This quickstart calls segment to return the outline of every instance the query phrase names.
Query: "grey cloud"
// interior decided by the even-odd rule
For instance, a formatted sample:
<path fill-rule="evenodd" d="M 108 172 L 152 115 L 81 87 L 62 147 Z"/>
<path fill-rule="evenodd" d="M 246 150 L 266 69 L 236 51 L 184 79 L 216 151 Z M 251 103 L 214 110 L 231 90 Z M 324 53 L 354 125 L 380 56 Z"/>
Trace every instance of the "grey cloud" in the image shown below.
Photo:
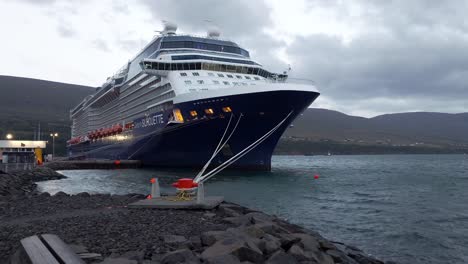
<path fill-rule="evenodd" d="M 297 38 L 287 51 L 293 62 L 294 74 L 304 78 L 314 79 L 324 95 L 347 112 L 359 111 L 363 112 L 367 106 L 368 112 L 398 112 L 415 110 L 434 111 L 468 111 L 468 61 L 465 56 L 468 52 L 468 38 L 463 23 L 458 24 L 461 18 L 451 14 L 457 11 L 457 5 L 446 5 L 426 4 L 416 1 L 399 1 L 373 2 L 361 1 L 369 11 L 360 18 L 369 23 L 369 29 L 346 44 L 338 38 L 320 34 Z M 467 5 L 463 2 L 458 8 Z"/>

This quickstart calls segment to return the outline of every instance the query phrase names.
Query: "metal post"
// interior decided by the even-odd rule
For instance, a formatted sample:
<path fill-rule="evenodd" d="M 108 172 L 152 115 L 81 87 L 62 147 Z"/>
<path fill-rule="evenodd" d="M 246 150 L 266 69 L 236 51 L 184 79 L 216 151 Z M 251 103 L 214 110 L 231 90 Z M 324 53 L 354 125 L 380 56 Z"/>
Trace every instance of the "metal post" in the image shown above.
<path fill-rule="evenodd" d="M 202 183 L 198 183 L 197 196 L 197 204 L 203 203 L 204 201 L 204 184 Z"/>
<path fill-rule="evenodd" d="M 56 158 L 55 157 L 55 135 L 51 136 L 53 137 L 53 154 L 52 159 Z"/>
<path fill-rule="evenodd" d="M 157 178 L 154 178 L 151 180 L 152 184 L 151 192 L 151 196 L 153 199 L 156 198 L 161 197 L 159 183 Z"/>

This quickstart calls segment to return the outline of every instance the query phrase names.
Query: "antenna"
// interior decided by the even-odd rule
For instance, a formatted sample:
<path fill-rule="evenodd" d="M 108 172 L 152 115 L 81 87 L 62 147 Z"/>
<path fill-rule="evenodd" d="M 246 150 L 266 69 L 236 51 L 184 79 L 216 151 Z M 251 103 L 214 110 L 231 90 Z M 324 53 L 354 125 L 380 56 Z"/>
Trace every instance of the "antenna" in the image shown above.
<path fill-rule="evenodd" d="M 219 28 L 212 20 L 208 19 L 206 19 L 202 20 L 208 24 L 207 28 L 208 27 L 207 33 L 208 37 L 213 38 L 218 38 L 220 35 L 221 34 Z"/>

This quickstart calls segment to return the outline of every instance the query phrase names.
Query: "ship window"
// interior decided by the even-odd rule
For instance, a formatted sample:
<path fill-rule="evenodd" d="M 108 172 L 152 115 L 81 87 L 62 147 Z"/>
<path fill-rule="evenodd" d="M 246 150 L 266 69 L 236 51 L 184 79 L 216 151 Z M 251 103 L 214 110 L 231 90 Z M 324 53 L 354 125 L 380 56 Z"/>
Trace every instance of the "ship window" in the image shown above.
<path fill-rule="evenodd" d="M 200 84 L 204 84 L 204 81 L 202 80 L 197 80 L 197 83 Z"/>
<path fill-rule="evenodd" d="M 219 73 L 218 74 L 219 77 L 224 77 L 224 75 Z"/>
<path fill-rule="evenodd" d="M 243 81 L 242 85 L 245 86 L 248 84 L 244 82 Z"/>
<path fill-rule="evenodd" d="M 236 78 L 241 79 L 242 79 L 242 76 L 238 75 L 236 75 Z"/>
<path fill-rule="evenodd" d="M 197 112 L 195 110 L 191 110 L 193 111 L 190 111 L 190 115 L 193 117 L 196 117 L 197 116 Z"/>
<path fill-rule="evenodd" d="M 222 108 L 223 112 L 230 113 L 228 112 L 232 112 L 232 111 L 230 107 L 224 107 Z"/>
<path fill-rule="evenodd" d="M 199 76 L 199 73 L 197 72 L 192 72 L 192 75 L 195 76 Z"/>
<path fill-rule="evenodd" d="M 233 78 L 233 75 L 227 74 L 226 76 L 229 78 Z"/>
<path fill-rule="evenodd" d="M 245 77 L 245 78 L 250 80 L 251 78 L 252 77 L 246 76 Z"/>
<path fill-rule="evenodd" d="M 193 83 L 189 80 L 186 80 L 185 83 L 186 84 L 190 85 L 191 84 Z"/>
<path fill-rule="evenodd" d="M 223 81 L 224 85 L 229 85 L 230 83 L 226 81 Z"/>
<path fill-rule="evenodd" d="M 216 84 L 220 84 L 220 82 L 216 80 L 213 80 L 213 83 Z"/>
<path fill-rule="evenodd" d="M 237 82 L 233 82 L 233 85 L 238 86 L 240 84 Z"/>
<path fill-rule="evenodd" d="M 182 73 L 181 71 L 180 76 L 187 76 L 187 73 L 183 72 Z"/>
<path fill-rule="evenodd" d="M 260 80 L 260 78 L 258 77 L 254 77 L 255 80 Z"/>
<path fill-rule="evenodd" d="M 214 73 L 210 72 L 209 71 L 208 76 L 214 76 Z"/>
<path fill-rule="evenodd" d="M 214 113 L 213 109 L 209 108 L 210 109 L 205 109 L 205 113 L 209 115 L 213 114 Z"/>

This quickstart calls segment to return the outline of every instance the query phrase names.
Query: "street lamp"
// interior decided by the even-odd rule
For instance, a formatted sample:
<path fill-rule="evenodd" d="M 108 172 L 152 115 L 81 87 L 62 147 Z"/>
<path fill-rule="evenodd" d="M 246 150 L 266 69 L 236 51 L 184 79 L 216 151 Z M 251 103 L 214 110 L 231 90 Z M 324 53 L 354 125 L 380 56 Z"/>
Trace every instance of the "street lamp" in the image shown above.
<path fill-rule="evenodd" d="M 50 135 L 53 139 L 53 152 L 52 159 L 56 158 L 55 157 L 55 138 L 58 137 L 58 133 L 54 132 L 56 133 L 51 133 Z"/>
<path fill-rule="evenodd" d="M 6 135 L 6 139 L 9 140 L 11 140 L 13 137 L 13 135 L 9 133 L 9 134 Z"/>

